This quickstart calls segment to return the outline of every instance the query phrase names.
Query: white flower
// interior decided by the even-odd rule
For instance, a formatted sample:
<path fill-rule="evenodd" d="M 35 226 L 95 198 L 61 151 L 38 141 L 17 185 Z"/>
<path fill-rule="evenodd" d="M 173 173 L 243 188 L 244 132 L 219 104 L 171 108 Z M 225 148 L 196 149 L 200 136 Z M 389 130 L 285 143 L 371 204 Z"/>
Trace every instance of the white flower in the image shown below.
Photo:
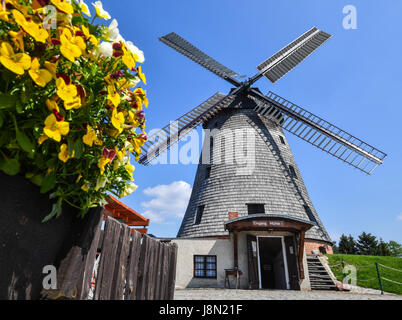
<path fill-rule="evenodd" d="M 107 42 L 103 42 L 95 49 L 94 54 L 96 56 L 112 57 L 113 55 L 113 47 L 112 43 Z"/>
<path fill-rule="evenodd" d="M 120 198 L 127 196 L 131 194 L 137 190 L 138 186 L 133 183 L 129 183 L 131 184 L 127 184 L 122 192 L 119 194 Z"/>
<path fill-rule="evenodd" d="M 132 53 L 134 57 L 137 62 L 142 63 L 145 61 L 144 53 L 130 41 L 128 41 L 124 44 L 126 44 L 128 50 Z"/>
<path fill-rule="evenodd" d="M 94 3 L 91 4 L 95 7 L 96 12 L 96 16 L 103 19 L 107 20 L 111 19 L 111 17 L 109 13 L 103 9 L 103 5 L 101 1 L 97 1 Z"/>
<path fill-rule="evenodd" d="M 104 31 L 104 35 L 108 41 L 119 42 L 122 37 L 121 36 L 118 27 L 118 23 L 116 19 L 113 19 L 111 23 L 108 28 Z"/>
<path fill-rule="evenodd" d="M 106 184 L 108 181 L 108 179 L 107 178 L 103 176 L 99 176 L 97 180 L 96 187 L 95 186 L 95 191 L 97 191 L 102 188 L 104 188 Z"/>
<path fill-rule="evenodd" d="M 85 2 L 82 0 L 80 0 L 79 4 L 78 4 L 82 12 L 88 16 L 91 17 L 91 14 L 89 9 Z"/>

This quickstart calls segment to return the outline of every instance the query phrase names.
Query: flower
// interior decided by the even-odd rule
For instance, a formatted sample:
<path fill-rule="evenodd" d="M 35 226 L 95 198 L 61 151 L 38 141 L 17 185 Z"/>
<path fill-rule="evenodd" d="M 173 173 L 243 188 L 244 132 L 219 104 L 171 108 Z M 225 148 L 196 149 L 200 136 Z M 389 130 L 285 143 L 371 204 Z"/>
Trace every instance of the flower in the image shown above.
<path fill-rule="evenodd" d="M 77 109 L 78 109 L 82 106 L 81 99 L 78 95 L 70 100 L 64 101 L 64 106 L 66 110 Z"/>
<path fill-rule="evenodd" d="M 52 79 L 52 75 L 48 70 L 44 69 L 40 69 L 40 65 L 38 59 L 34 58 L 31 63 L 31 69 L 29 70 L 29 74 L 33 80 L 37 85 L 41 87 L 45 87 Z"/>
<path fill-rule="evenodd" d="M 94 142 L 97 145 L 102 145 L 102 141 L 98 138 L 95 131 L 91 126 L 87 125 L 87 134 L 84 135 L 82 140 L 84 141 L 82 142 L 91 147 L 92 147 Z"/>
<path fill-rule="evenodd" d="M 106 158 L 102 156 L 99 160 L 97 166 L 98 164 L 98 166 L 100 170 L 100 174 L 103 175 L 105 171 L 105 166 L 111 162 L 112 161 L 108 158 Z"/>
<path fill-rule="evenodd" d="M 80 0 L 79 5 L 78 3 L 79 7 L 83 13 L 90 17 L 91 17 L 91 14 L 88 7 L 84 1 L 82 0 Z"/>
<path fill-rule="evenodd" d="M 48 61 L 45 61 L 44 63 L 44 67 L 50 72 L 54 80 L 55 79 L 56 81 L 57 64 L 58 63 L 52 63 Z"/>
<path fill-rule="evenodd" d="M 107 41 L 118 41 L 121 37 L 120 32 L 118 28 L 118 23 L 116 19 L 113 19 L 109 26 L 104 32 L 104 37 L 105 37 Z"/>
<path fill-rule="evenodd" d="M 49 36 L 49 34 L 41 25 L 36 23 L 32 20 L 28 21 L 26 19 L 22 13 L 15 9 L 12 12 L 16 22 L 20 25 L 23 30 L 30 35 L 37 41 L 43 43 L 45 43 Z"/>
<path fill-rule="evenodd" d="M 132 177 L 133 172 L 135 171 L 135 167 L 132 164 L 128 163 L 125 167 L 126 171 L 130 174 L 131 178 L 131 180 L 135 180 Z"/>
<path fill-rule="evenodd" d="M 82 25 L 81 28 L 84 35 L 93 45 L 97 46 L 99 43 L 99 41 L 94 35 L 90 34 L 90 32 L 88 28 L 86 26 Z"/>
<path fill-rule="evenodd" d="M 148 98 L 146 96 L 146 91 L 139 87 L 134 92 L 136 101 L 139 103 L 143 103 L 147 108 L 149 104 Z"/>
<path fill-rule="evenodd" d="M 135 68 L 135 60 L 133 54 L 128 50 L 126 45 L 124 44 L 126 43 L 122 43 L 122 53 L 123 51 L 122 59 L 123 63 L 131 70 Z"/>
<path fill-rule="evenodd" d="M 65 28 L 62 33 L 60 37 L 61 44 L 60 48 L 60 52 L 64 55 L 63 56 L 72 62 L 75 62 L 75 59 L 80 57 L 81 55 L 85 53 L 86 47 L 86 46 L 85 42 L 83 38 L 79 36 L 73 36 L 72 32 L 69 29 Z"/>
<path fill-rule="evenodd" d="M 105 177 L 101 175 L 101 176 L 98 177 L 95 189 L 95 191 L 99 191 L 99 189 L 104 188 L 106 184 L 108 181 L 109 180 Z"/>
<path fill-rule="evenodd" d="M 103 6 L 101 1 L 97 1 L 94 3 L 92 3 L 96 11 L 96 16 L 103 19 L 107 20 L 111 19 L 111 17 L 109 13 L 103 9 Z"/>
<path fill-rule="evenodd" d="M 68 84 L 68 86 L 62 76 L 56 79 L 57 93 L 57 95 L 64 101 L 71 101 L 75 99 L 77 97 L 78 93 L 76 85 Z"/>
<path fill-rule="evenodd" d="M 23 31 L 16 32 L 14 31 L 10 31 L 8 32 L 12 39 L 12 40 L 15 46 L 23 52 L 24 52 L 25 47 L 24 49 L 23 33 L 24 35 Z"/>
<path fill-rule="evenodd" d="M 74 12 L 74 10 L 72 6 L 68 1 L 58 0 L 51 0 L 51 3 L 58 9 L 63 12 L 67 14 L 73 14 Z"/>
<path fill-rule="evenodd" d="M 68 148 L 67 144 L 62 144 L 60 147 L 60 151 L 58 155 L 59 160 L 63 161 L 65 163 L 67 162 L 69 158 L 74 158 L 74 156 L 75 152 L 73 150 L 71 157 L 69 155 Z"/>
<path fill-rule="evenodd" d="M 119 134 L 123 131 L 123 125 L 125 121 L 124 116 L 122 112 L 117 112 L 117 108 L 114 108 L 112 114 L 112 119 L 111 119 L 113 126 L 117 129 Z"/>
<path fill-rule="evenodd" d="M 10 14 L 6 9 L 1 6 L 0 9 L 0 20 L 7 21 L 7 22 L 9 21 L 8 16 Z"/>
<path fill-rule="evenodd" d="M 138 188 L 138 186 L 133 183 L 129 183 L 131 184 L 126 184 L 125 188 L 123 190 L 119 195 L 120 198 L 127 196 L 131 194 L 137 190 Z"/>
<path fill-rule="evenodd" d="M 113 57 L 113 47 L 112 43 L 106 42 L 102 42 L 102 43 L 98 45 L 96 49 L 94 51 L 94 55 L 98 57 L 100 56 L 109 57 Z"/>
<path fill-rule="evenodd" d="M 127 49 L 131 52 L 134 57 L 135 60 L 140 63 L 144 63 L 145 59 L 143 51 L 142 51 L 135 46 L 131 41 L 126 41 L 128 42 L 125 42 Z"/>
<path fill-rule="evenodd" d="M 61 141 L 61 136 L 66 136 L 69 132 L 69 123 L 64 121 L 58 121 L 55 115 L 52 113 L 46 118 L 45 123 L 44 133 L 47 137 L 59 142 Z"/>
<path fill-rule="evenodd" d="M 30 68 L 31 64 L 31 58 L 27 54 L 23 53 L 15 53 L 11 45 L 7 42 L 2 42 L 0 49 L 0 62 L 4 67 L 17 74 L 22 75 Z"/>
<path fill-rule="evenodd" d="M 137 72 L 138 76 L 145 85 L 146 85 L 146 78 L 144 74 L 143 72 L 142 74 L 142 69 L 140 65 L 137 69 Z"/>
<path fill-rule="evenodd" d="M 115 107 L 119 106 L 121 100 L 120 96 L 116 91 L 114 87 L 114 85 L 109 85 L 108 88 L 108 94 L 107 99 L 111 101 Z"/>
<path fill-rule="evenodd" d="M 53 112 L 55 111 L 60 112 L 58 105 L 55 99 L 47 99 L 46 102 L 47 108 L 48 106 L 49 111 Z"/>

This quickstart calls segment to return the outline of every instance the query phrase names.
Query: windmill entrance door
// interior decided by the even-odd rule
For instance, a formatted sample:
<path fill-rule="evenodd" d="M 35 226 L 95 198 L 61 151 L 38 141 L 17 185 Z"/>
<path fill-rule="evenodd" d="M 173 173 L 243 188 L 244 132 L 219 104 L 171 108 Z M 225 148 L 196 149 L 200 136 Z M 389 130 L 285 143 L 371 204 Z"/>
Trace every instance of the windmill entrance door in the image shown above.
<path fill-rule="evenodd" d="M 279 236 L 276 237 L 270 236 L 271 237 L 259 236 L 257 241 L 258 245 L 258 261 L 259 281 L 261 289 L 290 289 L 289 284 L 288 268 L 285 247 L 284 238 Z"/>

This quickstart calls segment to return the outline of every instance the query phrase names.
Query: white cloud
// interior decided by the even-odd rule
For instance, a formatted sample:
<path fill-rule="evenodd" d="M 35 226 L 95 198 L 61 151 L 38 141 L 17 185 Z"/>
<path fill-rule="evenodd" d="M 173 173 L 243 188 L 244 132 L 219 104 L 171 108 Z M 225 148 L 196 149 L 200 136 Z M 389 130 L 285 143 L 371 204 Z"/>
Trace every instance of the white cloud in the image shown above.
<path fill-rule="evenodd" d="M 402 221 L 402 213 L 401 213 L 397 216 L 397 220 Z"/>
<path fill-rule="evenodd" d="M 168 185 L 158 185 L 154 187 L 147 188 L 142 192 L 147 196 L 152 197 L 151 201 L 142 202 L 141 205 L 144 208 L 143 215 L 151 220 L 151 223 L 171 224 L 173 219 L 182 218 L 186 210 L 191 193 L 191 187 L 186 181 L 175 181 Z"/>

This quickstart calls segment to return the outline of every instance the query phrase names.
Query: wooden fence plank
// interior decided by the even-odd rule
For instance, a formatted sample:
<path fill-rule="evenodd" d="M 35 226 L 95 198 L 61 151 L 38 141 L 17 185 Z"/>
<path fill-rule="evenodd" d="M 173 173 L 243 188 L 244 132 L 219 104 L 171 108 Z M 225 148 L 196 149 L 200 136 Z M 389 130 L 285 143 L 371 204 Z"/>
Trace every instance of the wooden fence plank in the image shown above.
<path fill-rule="evenodd" d="M 144 300 L 145 296 L 145 290 L 146 284 L 145 280 L 148 267 L 148 259 L 149 249 L 148 251 L 150 241 L 148 236 L 144 235 L 142 239 L 140 257 L 139 262 L 138 275 L 138 279 L 136 291 L 136 300 Z"/>
<path fill-rule="evenodd" d="M 169 263 L 169 247 L 168 245 L 164 245 L 163 254 L 163 260 L 162 275 L 161 284 L 160 299 L 162 300 L 166 300 L 167 298 L 167 293 L 168 281 L 168 277 L 169 271 L 168 273 Z"/>
<path fill-rule="evenodd" d="M 156 291 L 158 271 L 159 257 L 159 248 L 161 244 L 160 241 L 155 241 L 155 246 L 153 251 L 154 260 L 154 264 L 152 272 L 152 278 L 150 283 L 151 289 L 150 294 L 148 297 L 149 300 L 156 300 Z"/>
<path fill-rule="evenodd" d="M 122 226 L 119 222 L 112 218 L 108 217 L 106 221 L 105 226 L 104 235 L 98 274 L 96 281 L 95 295 L 94 300 L 109 300 L 111 296 L 112 283 L 116 260 L 116 253 L 118 245 L 120 233 Z"/>
<path fill-rule="evenodd" d="M 155 250 L 157 243 L 156 239 L 150 238 L 149 239 L 150 242 L 148 260 L 149 258 L 148 264 L 148 268 L 145 280 L 146 284 L 145 288 L 145 292 L 144 299 L 149 300 L 151 300 L 153 288 L 153 281 L 152 283 L 155 266 Z"/>
<path fill-rule="evenodd" d="M 133 234 L 131 243 L 126 276 L 126 282 L 127 280 L 125 295 L 125 300 L 136 300 L 136 292 L 138 276 L 139 264 L 140 255 L 141 251 L 141 243 L 142 235 L 138 232 L 134 231 Z"/>
<path fill-rule="evenodd" d="M 167 299 L 169 300 L 173 300 L 174 298 L 175 284 L 176 273 L 177 253 L 177 245 L 178 244 L 174 243 L 169 245 L 170 247 L 169 269 L 168 286 Z"/>
<path fill-rule="evenodd" d="M 160 300 L 161 298 L 161 290 L 160 292 L 162 282 L 162 278 L 163 260 L 163 252 L 165 244 L 161 242 L 159 242 L 158 255 L 157 267 L 156 274 L 156 280 L 155 289 L 154 300 Z"/>
<path fill-rule="evenodd" d="M 127 261 L 129 251 L 130 239 L 130 230 L 128 226 L 122 224 L 122 229 L 121 227 L 118 245 L 116 253 L 116 259 L 113 277 L 112 283 L 111 294 L 111 299 L 116 300 L 124 300 L 124 291 L 126 271 Z"/>

